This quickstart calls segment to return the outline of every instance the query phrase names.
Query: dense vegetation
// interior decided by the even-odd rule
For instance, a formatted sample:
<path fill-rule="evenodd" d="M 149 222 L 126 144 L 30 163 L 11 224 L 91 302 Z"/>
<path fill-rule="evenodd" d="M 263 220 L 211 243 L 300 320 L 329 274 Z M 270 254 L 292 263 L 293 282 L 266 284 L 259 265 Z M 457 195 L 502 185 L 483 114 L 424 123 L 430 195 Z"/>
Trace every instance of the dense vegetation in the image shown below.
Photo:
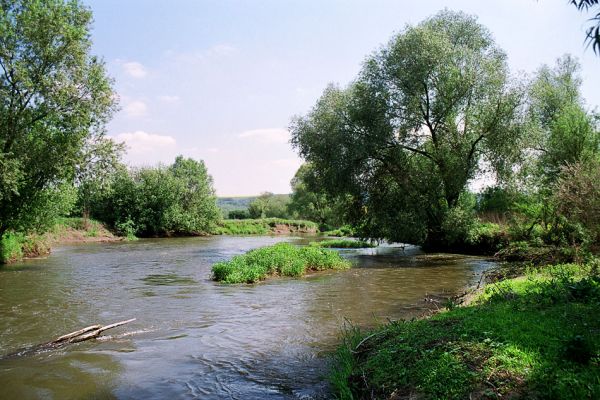
<path fill-rule="evenodd" d="M 450 310 L 427 319 L 392 322 L 371 332 L 362 332 L 355 328 L 348 329 L 344 344 L 337 353 L 337 368 L 332 376 L 332 381 L 338 392 L 340 398 L 394 398 L 399 396 L 436 399 L 495 398 L 591 399 L 600 397 L 600 320 L 596 317 L 600 302 L 600 277 L 597 263 L 585 266 L 575 265 L 561 265 L 530 272 L 527 277 L 510 280 L 487 286 L 485 292 L 469 306 L 457 308 L 449 306 Z"/>
<path fill-rule="evenodd" d="M 76 1 L 66 3 L 61 0 L 37 1 L 16 0 L 0 2 L 0 110 L 0 240 L 6 233 L 42 231 L 53 224 L 55 216 L 69 211 L 75 199 L 72 183 L 75 177 L 76 167 L 83 162 L 86 143 L 102 138 L 104 125 L 115 109 L 113 91 L 102 61 L 90 54 L 91 44 L 89 32 L 92 16 L 90 10 Z"/>
<path fill-rule="evenodd" d="M 370 242 L 365 241 L 361 240 L 335 239 L 325 240 L 313 243 L 315 246 L 327 248 L 372 248 L 377 246 Z"/>
<path fill-rule="evenodd" d="M 357 236 L 420 244 L 432 249 L 494 254 L 510 241 L 524 241 L 532 246 L 568 248 L 571 259 L 594 248 L 598 239 L 595 229 L 600 223 L 596 212 L 597 208 L 597 184 L 590 183 L 600 159 L 599 114 L 587 109 L 580 93 L 581 80 L 577 61 L 568 56 L 560 58 L 554 67 L 542 66 L 530 81 L 518 80 L 510 75 L 503 51 L 495 44 L 489 31 L 466 14 L 444 11 L 416 26 L 409 26 L 386 46 L 367 59 L 359 76 L 346 88 L 329 86 L 309 114 L 295 119 L 291 125 L 292 141 L 307 162 L 297 173 L 292 201 L 317 218 L 335 208 L 339 222 L 352 224 Z M 469 191 L 469 185 L 479 177 L 494 185 L 485 196 L 478 196 Z M 579 199 L 576 209 L 562 206 L 568 193 L 589 193 L 586 197 L 571 195 L 570 204 Z"/>
<path fill-rule="evenodd" d="M 1 262 L 13 261 L 24 255 L 36 255 L 48 250 L 37 238 L 56 225 L 60 217 L 71 215 L 96 218 L 118 232 L 127 235 L 197 234 L 211 232 L 218 218 L 212 182 L 203 163 L 179 157 L 172 166 L 129 170 L 120 162 L 124 147 L 104 136 L 104 127 L 116 107 L 111 81 L 106 74 L 103 62 L 91 54 L 90 26 L 92 19 L 91 11 L 79 2 L 58 0 L 42 1 L 19 0 L 0 3 L 0 94 L 3 100 L 0 106 L 0 236 Z"/>
<path fill-rule="evenodd" d="M 216 203 L 212 181 L 203 162 L 178 156 L 172 165 L 166 167 L 162 166 L 129 170 L 121 169 L 116 172 L 102 190 L 92 191 L 88 215 L 108 224 L 123 234 L 130 234 L 144 236 L 184 235 L 195 234 L 208 234 L 214 229 L 219 218 L 219 213 Z"/>
<path fill-rule="evenodd" d="M 245 254 L 233 257 L 230 261 L 226 261 L 215 264 L 212 269 L 214 280 L 227 283 L 254 283 L 265 279 L 270 276 L 282 276 L 299 277 L 310 271 L 318 271 L 328 269 L 341 269 L 350 267 L 350 263 L 339 256 L 336 252 L 311 246 L 298 247 L 288 243 L 280 243 L 275 245 L 252 250 Z"/>

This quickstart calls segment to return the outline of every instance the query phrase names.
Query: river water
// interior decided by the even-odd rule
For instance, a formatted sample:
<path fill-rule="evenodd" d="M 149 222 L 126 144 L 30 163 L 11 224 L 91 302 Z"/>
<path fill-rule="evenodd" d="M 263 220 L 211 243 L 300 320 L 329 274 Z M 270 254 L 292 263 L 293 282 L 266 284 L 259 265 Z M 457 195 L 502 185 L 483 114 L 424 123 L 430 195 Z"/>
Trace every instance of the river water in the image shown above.
<path fill-rule="evenodd" d="M 156 239 L 120 243 L 79 245 L 60 248 L 46 259 L 31 260 L 0 268 L 0 355 L 50 340 L 61 335 L 92 324 L 106 324 L 132 318 L 137 321 L 109 331 L 103 338 L 18 357 L 0 359 L 0 399 L 156 399 L 221 398 L 251 399 L 280 398 L 327 398 L 327 355 L 335 347 L 345 320 L 365 327 L 390 319 L 408 318 L 423 313 L 423 297 L 457 293 L 491 265 L 480 258 L 448 255 L 424 255 L 416 248 L 382 247 L 375 249 L 341 251 L 355 264 L 351 270 L 319 272 L 300 279 L 278 278 L 254 285 L 223 285 L 210 281 L 210 265 L 254 248 L 282 241 L 305 244 L 309 238 L 279 237 L 223 237 Z"/>

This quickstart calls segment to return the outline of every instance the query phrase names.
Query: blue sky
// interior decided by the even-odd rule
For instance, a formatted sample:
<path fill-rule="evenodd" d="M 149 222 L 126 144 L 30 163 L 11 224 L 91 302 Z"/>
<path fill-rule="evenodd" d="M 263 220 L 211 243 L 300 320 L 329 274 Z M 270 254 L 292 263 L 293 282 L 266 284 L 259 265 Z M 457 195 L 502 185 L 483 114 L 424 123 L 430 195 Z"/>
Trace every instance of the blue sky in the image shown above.
<path fill-rule="evenodd" d="M 480 22 L 489 28 L 498 43 L 506 52 L 513 72 L 521 77 L 532 73 L 543 63 L 552 64 L 558 56 L 570 52 L 582 63 L 583 93 L 589 107 L 600 106 L 600 58 L 582 44 L 588 16 L 580 13 L 565 0 L 457 0 L 453 1 L 315 0 L 212 0 L 84 0 L 94 12 L 93 32 L 94 52 L 104 58 L 118 94 L 121 108 L 108 127 L 108 135 L 126 143 L 129 149 L 125 159 L 131 165 L 153 165 L 159 162 L 170 163 L 177 154 L 204 160 L 213 178 L 218 195 L 251 195 L 266 191 L 285 193 L 290 191 L 289 182 L 301 162 L 289 144 L 287 130 L 291 117 L 309 111 L 329 81 L 345 85 L 356 76 L 364 59 L 407 25 L 414 24 L 444 8 L 463 11 L 478 16 Z"/>

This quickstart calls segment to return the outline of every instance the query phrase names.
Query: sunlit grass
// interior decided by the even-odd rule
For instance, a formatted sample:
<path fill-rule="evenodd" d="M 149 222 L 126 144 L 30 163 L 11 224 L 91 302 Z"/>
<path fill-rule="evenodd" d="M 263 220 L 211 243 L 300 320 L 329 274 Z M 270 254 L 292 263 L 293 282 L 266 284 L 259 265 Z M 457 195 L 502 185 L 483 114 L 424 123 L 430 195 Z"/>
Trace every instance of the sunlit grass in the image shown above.
<path fill-rule="evenodd" d="M 308 271 L 316 271 L 328 269 L 341 269 L 350 267 L 350 263 L 341 257 L 337 252 L 310 246 L 304 247 L 297 247 L 288 243 L 281 243 L 274 245 L 252 250 L 245 254 L 233 257 L 230 261 L 221 262 L 214 265 L 212 269 L 214 280 L 227 283 L 255 283 L 268 277 L 278 275 L 283 276 L 298 277 L 303 275 Z"/>
<path fill-rule="evenodd" d="M 343 344 L 336 354 L 331 380 L 340 398 L 390 398 L 401 394 L 411 397 L 432 399 L 497 398 L 507 397 L 571 399 L 600 398 L 600 320 L 597 315 L 600 304 L 600 277 L 587 269 L 572 265 L 553 267 L 550 271 L 530 273 L 528 277 L 505 281 L 500 284 L 489 285 L 481 297 L 470 306 L 454 308 L 426 319 L 388 323 L 373 331 L 363 332 L 353 326 L 347 329 Z"/>

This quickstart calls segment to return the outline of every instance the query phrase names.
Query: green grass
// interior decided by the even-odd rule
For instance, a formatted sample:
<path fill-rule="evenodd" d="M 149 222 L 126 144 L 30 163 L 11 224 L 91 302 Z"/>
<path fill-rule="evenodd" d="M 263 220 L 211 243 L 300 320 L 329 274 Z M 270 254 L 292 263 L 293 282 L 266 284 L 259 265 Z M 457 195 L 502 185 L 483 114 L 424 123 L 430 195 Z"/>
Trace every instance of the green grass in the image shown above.
<path fill-rule="evenodd" d="M 229 261 L 216 263 L 212 268 L 214 280 L 226 283 L 252 283 L 260 281 L 272 276 L 283 276 L 298 277 L 303 275 L 308 271 L 315 271 L 329 269 L 341 269 L 350 267 L 350 263 L 334 251 L 311 246 L 303 247 L 297 247 L 288 243 L 281 243 L 274 245 L 252 250 L 243 255 L 235 256 Z"/>
<path fill-rule="evenodd" d="M 365 241 L 359 240 L 337 239 L 333 239 L 331 240 L 327 240 L 316 242 L 311 243 L 318 247 L 331 248 L 372 248 L 377 246 L 372 243 Z"/>
<path fill-rule="evenodd" d="M 5 264 L 17 261 L 23 258 L 23 245 L 24 239 L 23 235 L 12 233 L 5 233 L 0 240 L 0 264 Z"/>
<path fill-rule="evenodd" d="M 14 233 L 10 232 L 4 234 L 0 241 L 0 264 L 7 264 L 19 261 L 26 257 L 35 257 L 47 254 L 50 252 L 50 247 L 47 240 L 44 236 L 34 234 L 26 236 L 20 233 Z"/>
<path fill-rule="evenodd" d="M 600 307 L 600 277 L 595 268 L 570 265 L 562 265 L 531 273 L 527 277 L 508 280 L 487 287 L 482 295 L 471 305 L 440 313 L 426 319 L 387 323 L 374 331 L 364 332 L 352 327 L 347 329 L 343 344 L 337 351 L 331 381 L 339 398 L 422 398 L 426 399 L 511 398 L 583 399 L 600 398 L 600 319 L 597 314 Z"/>
<path fill-rule="evenodd" d="M 300 220 L 291 220 L 276 218 L 267 218 L 265 219 L 254 219 L 232 220 L 222 220 L 212 233 L 219 235 L 263 235 L 273 233 L 280 227 L 284 227 L 292 232 L 318 232 L 318 226 L 315 222 Z"/>
<path fill-rule="evenodd" d="M 348 225 L 345 225 L 341 227 L 336 229 L 323 232 L 323 234 L 327 236 L 344 237 L 351 237 L 355 235 L 355 231 L 352 227 Z"/>

